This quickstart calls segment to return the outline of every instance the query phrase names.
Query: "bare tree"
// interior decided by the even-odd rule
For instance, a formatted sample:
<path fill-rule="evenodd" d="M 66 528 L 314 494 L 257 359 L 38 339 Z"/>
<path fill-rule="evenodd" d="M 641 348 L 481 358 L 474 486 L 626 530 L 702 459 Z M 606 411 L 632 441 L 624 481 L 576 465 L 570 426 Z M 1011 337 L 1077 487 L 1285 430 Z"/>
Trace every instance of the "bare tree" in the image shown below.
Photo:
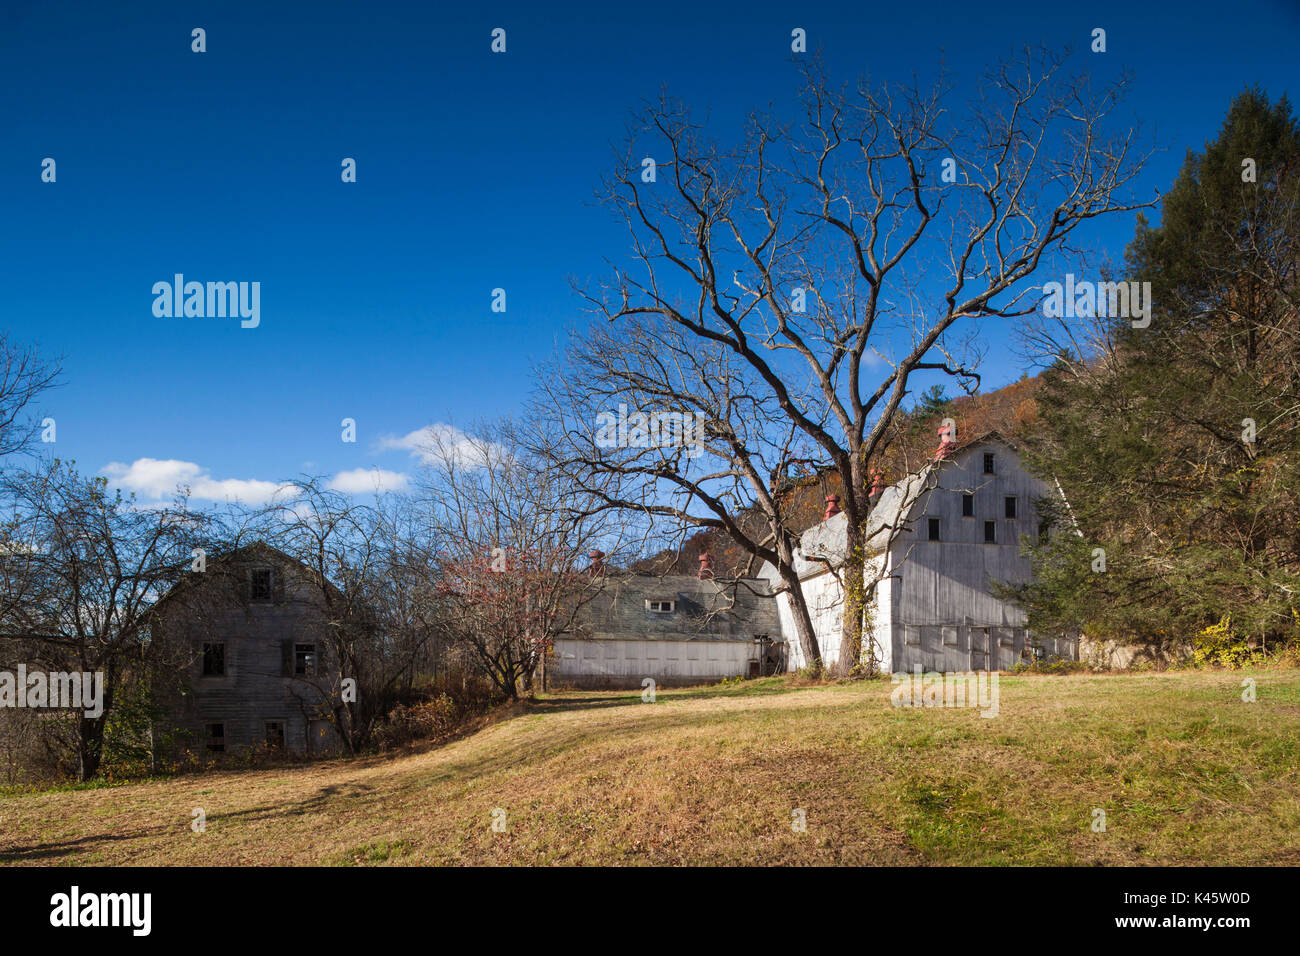
<path fill-rule="evenodd" d="M 750 556 L 750 564 L 769 562 L 777 569 L 790 600 L 797 637 L 807 660 L 820 667 L 820 653 L 794 561 L 799 538 L 792 532 L 791 499 L 785 492 L 792 476 L 809 465 L 813 452 L 805 436 L 782 415 L 778 400 L 753 380 L 752 368 L 727 348 L 699 340 L 673 323 L 638 314 L 617 326 L 597 325 L 572 341 L 567 361 L 582 372 L 565 376 L 558 368 L 540 376 L 539 401 L 564 431 L 565 441 L 552 447 L 550 464 L 581 490 L 592 514 L 633 513 L 664 524 L 670 537 L 705 528 L 723 531 Z"/>
<path fill-rule="evenodd" d="M 756 457 L 778 469 L 800 455 L 840 475 L 847 521 L 846 603 L 838 669 L 850 673 L 862 660 L 872 471 L 915 372 L 951 377 L 968 387 L 978 384 L 978 321 L 1022 317 L 1036 310 L 1039 288 L 1031 281 L 1067 254 L 1074 231 L 1089 220 L 1151 205 L 1122 197 L 1146 160 L 1134 152 L 1135 130 L 1107 133 L 1107 124 L 1128 85 L 1128 77 L 1095 94 L 1083 75 L 1066 75 L 1063 56 L 1029 49 L 989 71 L 963 102 L 957 102 L 946 72 L 927 90 L 919 84 L 835 87 L 816 62 L 804 68 L 800 117 L 787 126 L 766 115 L 750 115 L 743 143 L 729 150 L 710 140 L 684 107 L 663 96 L 641 113 L 602 197 L 627 223 L 634 261 L 584 296 L 597 314 L 621 330 L 596 341 L 629 352 L 673 341 L 673 352 L 630 362 L 580 349 L 565 374 L 582 393 L 584 416 L 597 396 L 652 396 L 666 410 L 710 406 L 706 414 L 715 466 L 684 468 L 682 456 L 666 456 L 637 474 L 690 501 L 734 535 L 735 511 L 709 493 L 710 483 L 744 474 L 746 504 L 758 504 L 773 529 L 770 550 L 783 581 L 790 575 L 778 509 L 761 506 L 773 488 L 754 480 Z M 575 456 L 594 473 L 626 471 L 626 455 L 587 456 L 595 423 L 588 421 Z M 725 401 L 699 402 L 700 378 L 725 373 Z M 694 347 L 706 365 L 684 373 L 678 361 Z M 762 424 L 764 453 L 755 457 L 754 414 Z M 757 542 L 746 533 L 736 539 L 752 553 Z"/>
<path fill-rule="evenodd" d="M 603 515 L 585 506 L 583 490 L 569 485 L 545 458 L 529 451 L 512 423 L 478 427 L 476 435 L 432 434 L 422 451 L 425 465 L 418 480 L 417 501 L 437 548 L 434 564 L 442 613 L 441 624 L 452 644 L 459 646 L 504 695 L 512 700 L 529 691 L 557 636 L 572 628 L 579 612 L 601 587 L 601 579 L 584 571 L 590 550 L 617 548 L 613 515 Z M 544 443 L 543 433 L 535 432 L 528 440 L 534 447 Z"/>
<path fill-rule="evenodd" d="M 0 483 L 0 489 L 9 505 L 0 560 L 0 652 L 6 659 L 46 666 L 52 671 L 103 674 L 102 710 L 98 715 L 75 714 L 69 745 L 79 779 L 91 779 L 100 767 L 106 727 L 123 680 L 149 666 L 149 630 L 153 604 L 189 571 L 194 547 L 217 548 L 209 538 L 209 519 L 188 509 L 183 498 L 168 508 L 142 508 L 108 489 L 104 478 L 83 478 L 68 465 L 56 461 L 33 471 L 9 472 Z"/>
<path fill-rule="evenodd" d="M 31 442 L 36 432 L 35 424 L 25 419 L 37 396 L 55 385 L 60 369 L 41 360 L 33 348 L 15 344 L 5 334 L 0 334 L 0 457 L 24 450 Z"/>
<path fill-rule="evenodd" d="M 301 681 L 306 709 L 328 706 L 341 741 L 350 753 L 360 753 L 369 743 L 377 724 L 413 685 L 417 667 L 436 635 L 429 571 L 431 554 L 403 502 L 382 497 L 374 505 L 362 504 L 314 479 L 295 481 L 290 492 L 279 495 L 265 513 L 264 537 L 310 570 L 310 588 L 303 594 L 323 611 L 324 654 L 330 665 Z M 356 682 L 346 693 L 343 680 Z"/>

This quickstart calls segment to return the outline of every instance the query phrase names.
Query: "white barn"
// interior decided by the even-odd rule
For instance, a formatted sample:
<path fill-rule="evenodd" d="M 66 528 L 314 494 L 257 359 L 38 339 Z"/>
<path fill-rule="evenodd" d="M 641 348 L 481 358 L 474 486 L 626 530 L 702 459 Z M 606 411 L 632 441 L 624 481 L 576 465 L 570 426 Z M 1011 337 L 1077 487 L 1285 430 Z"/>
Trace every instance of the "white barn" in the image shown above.
<path fill-rule="evenodd" d="M 729 677 L 777 673 L 785 662 L 772 654 L 783 647 L 775 602 L 765 579 L 714 578 L 709 555 L 702 555 L 700 575 L 661 575 L 603 572 L 596 552 L 592 555 L 603 578 L 602 587 L 581 613 L 572 630 L 557 638 L 548 665 L 549 677 L 560 684 L 583 687 L 640 687 L 646 677 L 663 686 L 710 683 Z"/>
<path fill-rule="evenodd" d="M 1034 502 L 1052 493 L 1046 484 L 1025 472 L 1013 445 L 994 432 L 962 445 L 944 441 L 930 465 L 879 493 L 868 530 L 868 582 L 884 571 L 869 607 L 869 632 L 882 672 L 910 671 L 916 666 L 928 671 L 1002 670 L 1041 656 L 1077 659 L 1078 649 L 1073 641 L 1037 640 L 1027 633 L 1023 610 L 993 595 L 992 582 L 1027 581 L 1031 564 L 1020 552 L 1020 536 L 1043 534 Z M 845 552 L 846 516 L 836 508 L 837 498 L 828 499 L 828 517 L 801 536 L 797 562 L 824 661 L 831 663 L 838 659 L 844 598 L 838 574 Z M 787 592 L 776 596 L 789 669 L 805 666 L 793 625 Z M 775 591 L 781 582 L 770 565 L 763 574 Z"/>

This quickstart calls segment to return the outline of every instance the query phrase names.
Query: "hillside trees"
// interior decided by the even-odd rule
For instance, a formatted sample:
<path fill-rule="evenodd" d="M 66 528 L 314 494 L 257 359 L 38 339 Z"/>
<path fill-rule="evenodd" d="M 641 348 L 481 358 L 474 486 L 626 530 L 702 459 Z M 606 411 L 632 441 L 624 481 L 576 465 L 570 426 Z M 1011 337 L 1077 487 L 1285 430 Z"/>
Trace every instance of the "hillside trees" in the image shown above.
<path fill-rule="evenodd" d="M 1058 507 L 1058 527 L 1077 523 L 1078 534 L 1060 535 L 1032 548 L 1037 581 L 1020 591 L 1034 629 L 1061 633 L 1081 625 L 1090 635 L 1156 646 L 1183 641 L 1229 616 L 1235 632 L 1261 644 L 1296 632 L 1300 598 L 1300 330 L 1296 274 L 1300 251 L 1300 132 L 1285 97 L 1273 104 L 1259 90 L 1247 90 L 1233 102 L 1218 137 L 1199 153 L 1190 153 L 1164 202 L 1158 227 L 1141 220 L 1125 260 L 1128 278 L 1151 282 L 1154 314 L 1148 329 L 1105 319 L 1095 323 L 1089 347 L 1056 335 L 1056 359 L 1044 375 L 1039 404 L 1044 426 L 1031 437 L 1026 460 L 1043 478 L 1058 480 L 1069 502 L 1069 513 Z M 1104 551 L 1105 571 L 1095 570 L 1097 549 Z"/>

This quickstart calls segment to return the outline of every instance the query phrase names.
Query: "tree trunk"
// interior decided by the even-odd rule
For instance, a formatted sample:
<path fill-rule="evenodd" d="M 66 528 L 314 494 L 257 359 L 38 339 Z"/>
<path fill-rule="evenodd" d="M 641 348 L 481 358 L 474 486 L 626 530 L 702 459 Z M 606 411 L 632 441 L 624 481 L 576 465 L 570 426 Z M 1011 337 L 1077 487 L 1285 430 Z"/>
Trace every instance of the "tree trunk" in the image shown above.
<path fill-rule="evenodd" d="M 786 586 L 796 634 L 807 666 L 814 669 L 820 669 L 823 664 L 817 639 L 812 623 L 806 599 L 796 572 L 793 567 L 786 566 L 779 569 L 781 580 Z"/>
<path fill-rule="evenodd" d="M 853 676 L 862 665 L 863 624 L 865 613 L 865 553 L 862 530 L 850 521 L 846 526 L 846 558 L 841 570 L 844 593 L 841 638 L 835 671 L 838 676 Z"/>
<path fill-rule="evenodd" d="M 98 771 L 102 758 L 104 722 L 103 718 L 88 718 L 84 717 L 78 718 L 78 779 L 83 782 L 91 780 Z"/>

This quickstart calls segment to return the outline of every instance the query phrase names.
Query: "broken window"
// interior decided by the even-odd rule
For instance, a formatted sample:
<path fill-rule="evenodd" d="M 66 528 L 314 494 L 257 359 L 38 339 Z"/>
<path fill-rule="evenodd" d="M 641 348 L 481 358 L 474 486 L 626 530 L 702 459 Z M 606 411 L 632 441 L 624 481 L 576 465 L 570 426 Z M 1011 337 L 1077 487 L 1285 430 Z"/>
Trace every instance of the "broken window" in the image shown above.
<path fill-rule="evenodd" d="M 251 601 L 268 602 L 273 601 L 274 589 L 274 576 L 273 569 L 268 567 L 251 568 L 250 575 L 250 590 L 249 595 Z"/>
<path fill-rule="evenodd" d="M 225 746 L 224 723 L 210 723 L 206 725 L 206 749 L 210 752 L 225 752 Z"/>
<path fill-rule="evenodd" d="M 316 644 L 295 644 L 294 653 L 294 676 L 310 676 L 315 674 L 317 661 Z"/>
<path fill-rule="evenodd" d="M 202 676 L 225 676 L 225 643 L 204 643 L 202 655 Z"/>

